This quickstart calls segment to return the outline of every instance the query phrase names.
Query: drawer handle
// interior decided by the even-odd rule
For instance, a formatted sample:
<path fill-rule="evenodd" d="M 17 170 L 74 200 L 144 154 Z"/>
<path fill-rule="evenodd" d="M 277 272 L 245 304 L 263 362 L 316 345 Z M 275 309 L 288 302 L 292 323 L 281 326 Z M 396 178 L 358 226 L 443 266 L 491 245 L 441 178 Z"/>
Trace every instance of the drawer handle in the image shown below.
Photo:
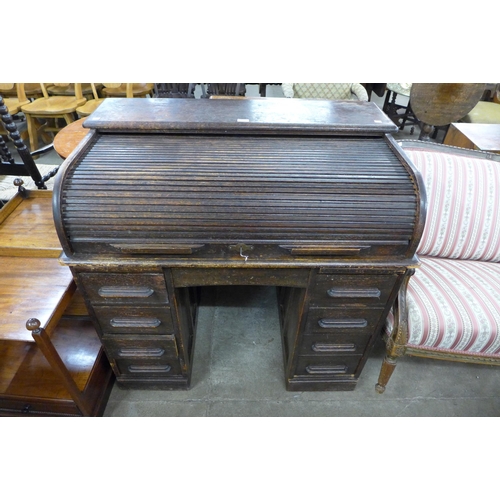
<path fill-rule="evenodd" d="M 344 256 L 358 255 L 363 250 L 371 249 L 371 246 L 354 246 L 350 247 L 334 246 L 306 246 L 300 247 L 296 246 L 280 245 L 280 247 L 289 251 L 293 255 L 302 255 L 306 256 L 317 255 L 325 255 Z"/>
<path fill-rule="evenodd" d="M 341 319 L 323 318 L 318 321 L 319 326 L 326 329 L 331 328 L 362 328 L 366 327 L 368 323 L 366 319 Z"/>
<path fill-rule="evenodd" d="M 327 343 L 323 343 L 317 342 L 311 345 L 311 349 L 316 352 L 352 352 L 356 351 L 356 345 L 351 343 L 341 344 Z"/>
<path fill-rule="evenodd" d="M 328 296 L 335 298 L 379 298 L 381 294 L 380 290 L 376 288 L 356 289 L 358 288 L 337 288 L 335 287 L 328 290 L 327 291 Z"/>
<path fill-rule="evenodd" d="M 306 372 L 310 374 L 316 375 L 341 374 L 347 373 L 347 366 L 343 365 L 329 366 L 321 366 L 314 365 L 306 367 Z"/>
<path fill-rule="evenodd" d="M 161 321 L 156 318 L 114 318 L 110 320 L 111 326 L 115 328 L 156 328 L 161 325 Z"/>
<path fill-rule="evenodd" d="M 99 296 L 106 298 L 146 298 L 151 296 L 154 292 L 153 288 L 143 286 L 145 287 L 136 286 L 138 287 L 120 286 L 102 286 L 98 291 Z"/>
<path fill-rule="evenodd" d="M 154 254 L 177 255 L 189 255 L 205 246 L 204 244 L 194 245 L 176 245 L 157 243 L 126 243 L 120 244 L 116 243 L 110 245 L 124 253 L 137 254 Z"/>
<path fill-rule="evenodd" d="M 171 365 L 155 365 L 151 366 L 143 365 L 128 365 L 128 371 L 132 373 L 165 373 L 171 370 Z"/>
<path fill-rule="evenodd" d="M 165 350 L 161 348 L 121 348 L 118 353 L 119 356 L 128 357 L 161 357 L 165 352 Z"/>

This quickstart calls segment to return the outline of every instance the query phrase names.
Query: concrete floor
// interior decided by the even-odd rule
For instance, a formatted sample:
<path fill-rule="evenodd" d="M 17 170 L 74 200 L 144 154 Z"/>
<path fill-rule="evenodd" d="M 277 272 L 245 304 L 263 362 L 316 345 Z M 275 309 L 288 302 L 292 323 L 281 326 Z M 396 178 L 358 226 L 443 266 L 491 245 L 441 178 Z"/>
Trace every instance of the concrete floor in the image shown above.
<path fill-rule="evenodd" d="M 369 416 L 386 417 L 403 416 L 407 417 L 500 416 L 500 369 L 491 367 L 407 357 L 400 360 L 384 394 L 376 394 L 375 387 L 384 353 L 382 340 L 375 345 L 354 392 L 286 392 L 275 289 L 271 287 L 209 287 L 203 288 L 193 366 L 192 388 L 187 391 L 171 391 L 123 389 L 114 385 L 104 416 L 108 417 L 133 416 L 231 417 L 236 416 L 255 417 L 259 416 L 286 417 L 292 416 L 337 417 Z"/>
<path fill-rule="evenodd" d="M 184 416 L 189 417 L 254 416 L 311 416 L 335 417 L 370 416 L 386 417 L 399 416 L 412 417 L 431 416 L 449 417 L 500 416 L 500 369 L 492 367 L 406 357 L 400 360 L 384 394 L 380 395 L 374 389 L 384 354 L 384 346 L 381 340 L 375 345 L 354 391 L 344 392 L 289 392 L 285 390 L 283 363 L 275 291 L 273 287 L 208 287 L 203 289 L 198 325 L 191 389 L 187 391 L 168 391 L 123 389 L 114 384 L 104 417 L 141 416 Z M 53 152 L 40 158 L 37 162 L 59 164 L 62 160 Z M 268 87 L 268 96 L 275 97 L 282 95 L 280 87 Z M 418 139 L 418 128 L 411 137 L 406 130 L 396 135 L 400 137 Z M 373 100 L 382 108 L 383 98 L 374 95 Z M 247 95 L 256 95 L 256 88 L 250 86 Z"/>

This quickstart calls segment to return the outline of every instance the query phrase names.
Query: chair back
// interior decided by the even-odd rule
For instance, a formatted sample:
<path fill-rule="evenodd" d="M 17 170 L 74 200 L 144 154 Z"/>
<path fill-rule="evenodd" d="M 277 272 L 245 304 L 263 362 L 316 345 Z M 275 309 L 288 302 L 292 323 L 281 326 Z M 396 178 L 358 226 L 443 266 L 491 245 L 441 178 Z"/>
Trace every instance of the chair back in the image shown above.
<path fill-rule="evenodd" d="M 13 142 L 23 163 L 16 162 L 1 135 L 0 138 L 0 154 L 1 158 L 0 169 L 0 175 L 30 176 L 33 180 L 39 189 L 46 189 L 45 182 L 57 172 L 58 166 L 43 178 L 37 167 L 28 149 L 22 139 L 15 123 L 12 117 L 9 113 L 4 103 L 2 96 L 0 94 L 0 117 L 8 133 L 9 137 Z"/>
<path fill-rule="evenodd" d="M 498 186 L 500 186 L 500 163 L 496 161 L 431 151 L 418 151 L 409 149 L 406 153 L 420 172 L 425 185 L 427 197 L 427 214 L 423 234 L 417 251 L 418 255 L 455 259 L 500 262 L 500 199 L 498 195 Z"/>
<path fill-rule="evenodd" d="M 294 83 L 288 84 L 284 83 L 282 86 L 285 97 L 306 98 L 310 98 L 334 100 L 357 100 L 368 101 L 368 94 L 362 85 L 358 83 Z"/>
<path fill-rule="evenodd" d="M 132 98 L 134 97 L 133 90 L 133 83 L 125 83 L 126 94 L 126 98 Z M 102 83 L 102 84 L 104 88 L 117 89 L 124 85 L 123 83 Z"/>
<path fill-rule="evenodd" d="M 62 88 L 73 89 L 71 93 L 73 95 L 78 99 L 83 99 L 82 84 L 80 83 L 76 83 L 72 84 L 68 83 L 54 83 L 55 86 Z M 46 84 L 40 82 L 40 84 L 44 98 L 48 98 L 51 97 L 50 95 L 47 90 Z M 57 96 L 51 96 L 56 98 Z"/>

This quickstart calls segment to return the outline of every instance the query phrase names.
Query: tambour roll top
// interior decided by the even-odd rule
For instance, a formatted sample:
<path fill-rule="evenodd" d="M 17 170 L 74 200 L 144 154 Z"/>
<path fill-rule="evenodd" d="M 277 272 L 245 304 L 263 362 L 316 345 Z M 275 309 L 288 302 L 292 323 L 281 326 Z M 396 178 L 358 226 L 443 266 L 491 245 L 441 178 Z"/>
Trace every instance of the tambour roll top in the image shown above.
<path fill-rule="evenodd" d="M 183 259 L 204 258 L 250 262 L 319 259 L 382 258 L 388 255 L 412 259 L 423 225 L 423 195 L 419 178 L 398 146 L 387 133 L 395 131 L 395 127 L 373 103 L 275 99 L 248 100 L 117 99 L 104 102 L 85 124 L 94 130 L 90 138 L 68 159 L 55 187 L 54 216 L 65 254 L 69 256 L 111 255 L 126 257 L 138 255 L 165 256 Z"/>

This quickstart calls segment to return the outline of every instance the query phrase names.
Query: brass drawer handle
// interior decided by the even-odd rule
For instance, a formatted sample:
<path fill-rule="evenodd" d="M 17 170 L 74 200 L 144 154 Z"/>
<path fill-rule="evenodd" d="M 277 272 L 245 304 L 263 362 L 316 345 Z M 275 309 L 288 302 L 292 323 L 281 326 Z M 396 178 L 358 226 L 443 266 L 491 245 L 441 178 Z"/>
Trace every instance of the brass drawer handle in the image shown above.
<path fill-rule="evenodd" d="M 150 366 L 146 365 L 128 365 L 128 371 L 132 373 L 165 373 L 171 370 L 171 365 L 154 365 Z"/>
<path fill-rule="evenodd" d="M 339 319 L 327 318 L 323 318 L 318 321 L 319 326 L 326 329 L 331 328 L 362 328 L 366 327 L 368 323 L 366 319 Z"/>
<path fill-rule="evenodd" d="M 376 288 L 369 288 L 363 289 L 334 287 L 327 290 L 328 296 L 334 298 L 379 298 L 381 294 L 380 290 Z"/>
<path fill-rule="evenodd" d="M 313 365 L 311 366 L 307 366 L 306 369 L 307 373 L 315 375 L 343 374 L 347 372 L 347 366 L 343 365 L 329 366 L 321 366 Z"/>
<path fill-rule="evenodd" d="M 99 296 L 106 298 L 145 298 L 149 297 L 154 294 L 154 289 L 144 286 L 143 287 L 139 286 L 135 287 L 127 286 L 102 286 L 98 291 Z"/>
<path fill-rule="evenodd" d="M 165 350 L 161 348 L 121 348 L 118 353 L 119 356 L 128 357 L 161 357 L 165 352 Z"/>
<path fill-rule="evenodd" d="M 115 328 L 156 328 L 161 325 L 161 321 L 156 318 L 114 318 L 110 320 L 111 326 Z"/>
<path fill-rule="evenodd" d="M 316 352 L 354 352 L 356 349 L 356 345 L 351 343 L 341 344 L 327 343 L 323 343 L 317 342 L 311 345 L 311 349 Z"/>

